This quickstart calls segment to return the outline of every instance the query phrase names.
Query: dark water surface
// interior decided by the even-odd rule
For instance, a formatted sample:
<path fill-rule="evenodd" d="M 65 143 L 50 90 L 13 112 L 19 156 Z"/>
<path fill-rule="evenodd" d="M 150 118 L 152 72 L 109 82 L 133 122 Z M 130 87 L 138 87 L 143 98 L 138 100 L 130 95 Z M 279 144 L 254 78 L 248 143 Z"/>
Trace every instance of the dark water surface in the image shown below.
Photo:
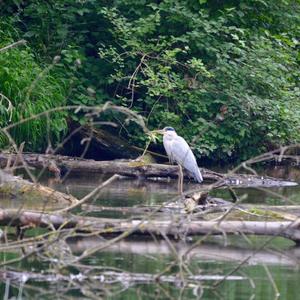
<path fill-rule="evenodd" d="M 58 268 L 57 260 L 61 251 L 67 250 L 76 255 L 95 246 L 105 245 L 106 240 L 95 236 L 69 237 L 66 241 L 66 248 L 48 249 L 53 262 L 33 254 L 10 267 L 15 270 L 39 273 L 48 270 L 66 275 L 82 275 L 84 270 L 98 274 L 100 267 L 104 270 L 120 270 L 136 274 L 158 274 L 169 269 L 162 274 L 178 278 L 175 282 L 149 283 L 141 281 L 136 284 L 129 280 L 113 281 L 109 284 L 101 282 L 101 278 L 85 280 L 72 284 L 63 281 L 47 283 L 42 280 L 17 281 L 10 278 L 1 278 L 0 291 L 3 299 L 102 299 L 169 299 L 300 299 L 300 248 L 290 241 L 282 238 L 239 236 L 218 236 L 205 238 L 205 242 L 200 242 L 201 237 L 182 241 L 158 240 L 154 238 L 134 237 L 122 240 L 84 259 L 81 263 L 85 267 L 79 266 Z M 130 207 L 140 205 L 156 205 L 172 200 L 177 194 L 177 180 L 169 182 L 141 181 L 129 179 L 122 179 L 113 183 L 101 191 L 89 204 L 95 206 Z M 279 205 L 300 205 L 300 186 L 293 187 L 267 188 L 236 188 L 237 194 L 244 199 L 243 203 Z M 41 181 L 55 189 L 72 194 L 80 199 L 108 177 L 92 174 L 79 175 L 71 174 L 64 183 L 58 183 L 44 175 Z M 300 167 L 276 167 L 257 171 L 262 175 L 267 175 L 300 182 Z M 120 212 L 96 211 L 86 211 L 84 209 L 78 213 L 91 216 L 120 218 L 129 217 L 142 218 L 143 216 L 130 215 Z M 182 284 L 179 277 L 183 274 L 206 275 L 210 277 Z M 16 251 L 1 253 L 1 262 L 21 255 Z M 216 196 L 230 200 L 230 193 L 226 189 L 215 192 Z M 178 259 L 183 254 L 187 255 L 186 265 L 180 265 Z M 195 185 L 185 183 L 185 189 L 195 189 Z M 19 204 L 15 203 L 7 203 L 8 208 Z M 225 275 L 229 276 L 227 280 L 219 280 Z M 166 213 L 163 218 L 173 217 Z M 191 248 L 197 240 L 198 245 Z M 2 267 L 6 271 L 9 267 Z"/>

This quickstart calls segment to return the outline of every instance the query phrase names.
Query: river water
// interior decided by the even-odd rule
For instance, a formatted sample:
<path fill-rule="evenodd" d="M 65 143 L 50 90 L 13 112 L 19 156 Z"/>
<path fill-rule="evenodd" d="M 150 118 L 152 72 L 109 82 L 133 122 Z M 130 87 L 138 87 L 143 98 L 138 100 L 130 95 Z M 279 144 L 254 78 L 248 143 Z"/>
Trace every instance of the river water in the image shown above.
<path fill-rule="evenodd" d="M 181 240 L 158 239 L 154 237 L 133 236 L 115 243 L 85 258 L 78 265 L 66 266 L 58 263 L 59 252 L 68 251 L 73 255 L 79 255 L 88 249 L 104 244 L 108 241 L 103 238 L 83 234 L 75 237 L 69 235 L 65 242 L 65 248 L 60 243 L 54 251 L 51 247 L 42 254 L 30 255 L 12 265 L 2 267 L 2 271 L 13 270 L 42 274 L 49 272 L 74 277 L 74 282 L 25 278 L 24 280 L 1 277 L 0 292 L 4 299 L 174 299 L 300 299 L 300 248 L 290 241 L 283 238 L 258 237 L 237 235 L 231 236 L 214 236 L 199 240 L 203 237 Z M 77 213 L 97 217 L 122 218 L 142 218 L 144 215 L 132 215 L 125 210 L 119 211 L 102 211 L 96 208 L 104 207 L 130 207 L 144 205 L 156 205 L 172 200 L 177 194 L 177 181 L 161 182 L 125 179 L 114 182 L 104 189 Z M 300 205 L 300 186 L 273 188 L 237 188 L 236 193 L 243 198 L 243 203 L 250 203 L 276 205 Z M 42 177 L 41 182 L 55 189 L 72 194 L 80 199 L 92 190 L 101 182 L 105 180 L 107 176 L 91 174 L 70 174 L 63 183 L 58 183 L 46 176 Z M 300 182 L 300 167 L 286 167 L 264 168 L 257 171 L 262 175 L 267 175 Z M 99 276 L 103 272 L 127 272 L 131 277 L 124 276 L 118 281 L 114 275 L 109 283 Z M 24 249 L 11 251 L 7 250 L 2 252 L 2 262 L 21 256 Z M 2 200 L 2 207 L 17 207 L 18 200 Z M 230 200 L 230 193 L 226 189 L 215 192 L 216 196 Z M 165 278 L 159 284 L 146 276 L 161 273 Z M 40 233 L 39 229 L 30 229 L 29 236 L 35 236 Z M 179 259 L 183 253 L 187 253 L 185 263 L 180 263 Z M 185 189 L 193 189 L 194 185 L 185 183 Z M 172 217 L 166 213 L 162 217 L 166 219 Z M 200 276 L 189 281 L 188 276 Z M 226 280 L 222 280 L 225 275 L 229 276 Z M 27 203 L 31 209 L 34 204 Z M 88 272 L 89 278 L 83 279 Z"/>

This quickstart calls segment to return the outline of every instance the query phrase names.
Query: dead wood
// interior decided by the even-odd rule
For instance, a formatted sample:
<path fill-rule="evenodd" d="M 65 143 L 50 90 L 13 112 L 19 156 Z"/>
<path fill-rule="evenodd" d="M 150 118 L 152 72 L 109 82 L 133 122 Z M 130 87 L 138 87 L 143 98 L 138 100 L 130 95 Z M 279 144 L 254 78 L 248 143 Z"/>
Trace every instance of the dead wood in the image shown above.
<path fill-rule="evenodd" d="M 57 155 L 44 154 L 24 153 L 22 156 L 23 160 L 30 166 L 38 168 L 46 168 L 51 170 L 54 161 L 57 167 L 65 171 L 95 173 L 102 173 L 117 174 L 130 177 L 139 178 L 151 178 L 160 179 L 168 177 L 173 178 L 178 178 L 178 167 L 174 165 L 146 163 L 142 161 L 135 160 L 127 161 L 123 160 L 105 161 L 97 161 L 90 159 L 83 159 L 72 157 Z M 298 185 L 294 182 L 284 181 L 276 178 L 239 174 L 233 174 L 229 176 L 202 168 L 201 169 L 205 180 L 220 181 L 220 185 L 247 186 L 285 186 Z M 8 153 L 0 153 L 0 166 L 5 167 L 9 161 L 13 165 L 17 159 L 17 155 Z M 21 165 L 21 160 L 17 161 L 18 165 Z M 184 178 L 188 178 L 187 173 Z"/>
<path fill-rule="evenodd" d="M 61 207 L 65 207 L 75 203 L 78 201 L 75 197 L 63 193 L 37 183 L 33 183 L 27 180 L 22 179 L 21 177 L 15 176 L 0 170 L 0 194 L 2 198 L 21 198 L 24 204 L 27 200 L 31 202 L 35 201 L 46 208 L 48 204 L 50 205 L 57 204 Z"/>
<path fill-rule="evenodd" d="M 55 214 L 36 212 L 12 210 L 6 210 L 0 209 L 0 225 L 26 227 L 31 226 L 63 228 L 74 228 L 79 231 L 88 232 L 96 232 L 107 235 L 112 234 L 118 234 L 127 232 L 131 232 L 137 234 L 163 236 L 167 235 L 176 238 L 196 235 L 211 234 L 235 234 L 239 233 L 256 235 L 279 236 L 298 242 L 300 241 L 300 230 L 298 221 L 225 221 L 189 221 L 183 217 L 181 221 L 175 220 L 168 220 L 166 221 L 152 220 L 145 221 L 137 220 L 113 219 L 103 218 L 81 217 L 68 214 Z"/>
<path fill-rule="evenodd" d="M 286 213 L 293 214 L 299 217 L 300 217 L 300 205 L 270 205 L 254 204 L 256 205 L 250 204 L 242 204 L 243 208 L 248 209 L 255 209 L 268 210 L 273 211 Z"/>
<path fill-rule="evenodd" d="M 40 282 L 63 282 L 67 283 L 72 282 L 72 284 L 79 283 L 81 286 L 83 281 L 89 281 L 90 285 L 96 281 L 99 288 L 103 288 L 102 285 L 105 284 L 122 283 L 126 282 L 128 286 L 134 284 L 151 284 L 160 282 L 163 283 L 169 283 L 178 284 L 182 283 L 182 279 L 180 277 L 173 275 L 165 275 L 157 276 L 157 274 L 124 272 L 108 271 L 99 271 L 95 270 L 92 274 L 86 274 L 66 275 L 54 273 L 49 273 L 23 272 L 12 270 L 0 270 L 0 280 L 4 281 L 9 279 L 15 282 L 37 281 Z M 229 276 L 212 274 L 201 274 L 197 275 L 189 275 L 184 277 L 184 283 L 199 283 L 199 281 L 213 281 L 225 279 L 228 280 L 249 280 L 245 277 L 233 275 Z"/>
<path fill-rule="evenodd" d="M 282 220 L 295 221 L 300 220 L 300 206 L 283 206 L 251 205 L 247 204 L 237 205 L 231 204 L 230 202 L 224 203 L 218 201 L 221 199 L 215 198 L 210 198 L 209 202 L 204 205 L 193 206 L 192 211 L 187 208 L 186 201 L 182 203 L 171 203 L 164 206 L 158 205 L 147 206 L 121 207 L 100 206 L 88 204 L 82 205 L 82 209 L 86 212 L 90 213 L 101 212 L 114 212 L 129 216 L 134 214 L 136 216 L 142 216 L 146 213 L 155 213 L 156 217 L 162 216 L 167 213 L 178 214 L 190 213 L 190 219 L 195 220 L 199 219 L 206 220 L 210 220 L 218 214 L 230 211 L 227 217 L 227 220 L 239 220 L 242 218 L 247 219 L 264 220 L 273 221 Z M 189 200 L 190 198 L 185 199 Z"/>
<path fill-rule="evenodd" d="M 40 168 L 45 168 L 49 169 L 54 160 L 57 166 L 65 170 L 69 170 L 75 172 L 107 173 L 133 177 L 167 177 L 178 178 L 178 167 L 174 165 L 156 164 L 148 164 L 142 161 L 135 160 L 127 161 L 123 160 L 103 161 L 97 161 L 90 159 L 84 159 L 66 156 L 45 154 L 24 153 L 22 157 L 27 164 L 33 167 Z M 8 161 L 14 163 L 17 159 L 17 155 L 8 153 L 0 153 L 0 163 L 1 167 L 5 167 Z M 204 169 L 204 179 L 219 180 L 225 177 L 222 174 Z"/>
<path fill-rule="evenodd" d="M 183 201 L 170 202 L 163 205 L 139 205 L 131 207 L 129 206 L 120 207 L 112 206 L 103 206 L 88 204 L 84 204 L 80 207 L 86 212 L 100 212 L 107 211 L 116 212 L 124 214 L 135 214 L 142 215 L 146 213 L 173 213 L 184 213 L 204 211 L 208 211 L 208 213 L 212 213 L 210 209 L 214 208 L 213 212 L 222 212 L 233 207 L 233 205 L 231 202 L 218 198 L 208 197 L 206 204 L 198 204 L 191 198 L 187 198 Z M 188 210 L 186 201 L 192 199 L 195 205 L 192 210 Z"/>

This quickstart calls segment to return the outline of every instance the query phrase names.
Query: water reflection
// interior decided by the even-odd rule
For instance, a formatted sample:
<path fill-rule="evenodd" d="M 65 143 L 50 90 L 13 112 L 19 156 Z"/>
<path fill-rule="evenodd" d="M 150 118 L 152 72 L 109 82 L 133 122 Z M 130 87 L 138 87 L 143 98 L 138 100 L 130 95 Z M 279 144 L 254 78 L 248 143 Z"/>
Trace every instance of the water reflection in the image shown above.
<path fill-rule="evenodd" d="M 107 199 L 107 197 L 111 200 L 121 201 L 126 204 L 126 199 L 134 199 L 134 201 L 142 202 L 146 200 L 146 204 L 152 204 L 151 198 L 156 196 L 158 200 L 164 197 L 171 197 L 177 194 L 177 182 L 173 180 L 168 183 L 148 180 L 140 180 L 129 178 L 123 178 L 113 182 L 102 190 L 99 199 Z M 80 174 L 72 174 L 62 183 L 54 183 L 52 187 L 61 191 L 70 193 L 79 198 L 83 197 L 93 189 L 110 177 L 110 176 L 97 175 L 93 174 L 85 174 L 85 176 Z M 44 183 L 48 184 L 47 179 Z"/>
<path fill-rule="evenodd" d="M 168 201 L 177 196 L 178 187 L 176 180 L 162 181 L 144 180 L 140 180 L 128 178 L 124 178 L 114 182 L 102 190 L 95 200 L 99 205 L 122 206 L 145 205 L 153 205 Z M 259 187 L 255 188 L 251 187 L 234 187 L 238 196 L 244 198 L 243 203 L 261 203 L 273 205 L 286 205 L 299 204 L 300 185 L 296 186 L 284 187 L 268 187 L 270 188 Z M 80 199 L 101 183 L 107 179 L 110 175 L 92 174 L 77 174 L 71 173 L 63 183 L 53 182 L 53 179 L 45 177 L 41 179 L 44 184 L 50 184 L 52 188 L 57 189 L 63 192 L 70 193 Z M 281 168 L 267 168 L 258 172 L 262 176 L 268 175 L 269 176 L 281 175 L 280 178 L 300 182 L 300 168 L 288 168 L 285 166 Z M 225 187 L 224 189 L 219 189 L 212 193 L 213 196 L 220 197 L 229 200 L 233 200 Z M 191 182 L 185 182 L 184 187 L 184 191 L 195 190 L 201 188 L 206 188 L 202 185 L 200 186 Z"/>
<path fill-rule="evenodd" d="M 221 263 L 228 262 L 241 262 L 247 259 L 247 264 L 251 265 L 262 264 L 288 266 L 298 269 L 300 266 L 300 247 L 290 247 L 282 251 L 270 246 L 266 249 L 261 249 L 248 245 L 248 247 L 243 247 L 224 245 L 220 244 L 220 241 L 216 242 L 219 238 L 216 238 L 214 243 L 210 242 L 196 246 L 191 249 L 192 243 L 178 242 L 172 242 L 172 248 L 166 240 L 158 240 L 146 239 L 139 237 L 129 239 L 120 241 L 106 248 L 104 252 L 120 254 L 128 254 L 141 255 L 149 258 L 153 260 L 160 260 L 167 256 L 182 256 L 186 254 L 186 259 L 190 262 L 194 259 L 197 263 L 204 262 L 217 262 Z M 100 237 L 87 237 L 85 238 L 69 238 L 67 242 L 71 249 L 75 253 L 81 253 L 87 249 L 95 247 L 104 246 L 108 241 Z M 261 239 L 261 244 L 266 239 Z"/>

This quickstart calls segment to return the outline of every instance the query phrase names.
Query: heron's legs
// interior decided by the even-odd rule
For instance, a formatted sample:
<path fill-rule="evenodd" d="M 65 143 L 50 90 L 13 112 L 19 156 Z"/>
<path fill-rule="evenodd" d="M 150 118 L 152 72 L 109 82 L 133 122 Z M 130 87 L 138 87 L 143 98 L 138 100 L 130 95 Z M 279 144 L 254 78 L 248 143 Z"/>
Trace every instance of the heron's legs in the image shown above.
<path fill-rule="evenodd" d="M 183 193 L 183 173 L 181 165 L 178 164 L 179 169 L 178 182 L 178 193 L 182 195 Z"/>

